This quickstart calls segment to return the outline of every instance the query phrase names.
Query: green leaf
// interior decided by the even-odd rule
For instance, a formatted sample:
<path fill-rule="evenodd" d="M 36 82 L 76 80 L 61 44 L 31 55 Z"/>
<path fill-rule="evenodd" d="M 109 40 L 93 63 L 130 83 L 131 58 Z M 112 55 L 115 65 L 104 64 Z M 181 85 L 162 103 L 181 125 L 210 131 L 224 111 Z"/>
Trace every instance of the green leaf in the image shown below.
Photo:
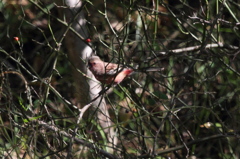
<path fill-rule="evenodd" d="M 161 99 L 167 100 L 168 99 L 167 95 L 159 91 L 156 91 L 152 93 L 157 97 Z"/>
<path fill-rule="evenodd" d="M 23 122 L 26 123 L 31 121 L 36 120 L 42 117 L 43 116 L 39 116 L 35 117 L 32 117 L 27 119 L 23 119 Z"/>

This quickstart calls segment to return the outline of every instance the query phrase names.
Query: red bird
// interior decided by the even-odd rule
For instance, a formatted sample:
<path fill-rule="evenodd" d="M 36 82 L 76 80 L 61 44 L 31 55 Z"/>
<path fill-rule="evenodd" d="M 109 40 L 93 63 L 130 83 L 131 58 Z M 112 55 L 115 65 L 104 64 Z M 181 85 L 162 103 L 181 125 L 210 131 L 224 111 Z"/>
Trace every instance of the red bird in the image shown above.
<path fill-rule="evenodd" d="M 88 61 L 88 65 L 90 70 L 93 74 L 97 80 L 104 84 L 118 84 L 123 81 L 126 77 L 130 76 L 134 71 L 133 69 L 129 68 L 124 68 L 120 65 L 114 63 L 110 63 L 102 61 L 98 56 L 91 56 Z M 163 69 L 156 68 L 148 69 L 145 71 L 160 71 Z"/>
<path fill-rule="evenodd" d="M 118 84 L 124 79 L 130 75 L 133 71 L 133 69 L 129 68 L 122 68 L 120 65 L 112 63 L 105 62 L 101 60 L 98 56 L 93 56 L 88 60 L 88 64 L 89 68 L 94 75 L 97 80 L 104 84 Z"/>

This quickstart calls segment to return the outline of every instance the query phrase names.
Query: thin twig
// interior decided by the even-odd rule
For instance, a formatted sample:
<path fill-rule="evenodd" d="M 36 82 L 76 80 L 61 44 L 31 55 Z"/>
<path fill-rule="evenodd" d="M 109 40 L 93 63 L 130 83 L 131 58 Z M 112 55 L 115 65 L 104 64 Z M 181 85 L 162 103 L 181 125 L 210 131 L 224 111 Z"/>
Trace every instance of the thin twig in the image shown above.
<path fill-rule="evenodd" d="M 165 51 L 156 52 L 156 56 L 158 56 L 167 55 L 168 53 L 177 54 L 193 51 L 198 50 L 202 47 L 202 45 L 199 45 L 195 46 L 189 47 L 177 49 Z M 205 49 L 214 48 L 222 48 L 226 47 L 230 49 L 237 50 L 239 49 L 239 47 L 231 45 L 226 45 L 222 43 L 218 43 L 214 44 L 207 44 L 205 47 Z M 148 60 L 152 60 L 156 58 L 155 56 L 153 57 L 149 57 Z"/>
<path fill-rule="evenodd" d="M 47 124 L 47 123 L 43 121 L 39 121 L 35 120 L 34 122 L 33 120 L 33 123 L 43 127 L 49 130 L 60 134 L 61 135 L 62 135 L 68 138 L 73 138 L 76 143 L 81 144 L 89 148 L 93 149 L 97 151 L 102 155 L 108 158 L 113 159 L 118 159 L 118 157 L 105 151 L 101 149 L 94 145 L 96 144 L 92 143 L 91 143 L 85 140 L 74 137 L 70 134 L 65 131 L 61 130 L 55 126 Z"/>

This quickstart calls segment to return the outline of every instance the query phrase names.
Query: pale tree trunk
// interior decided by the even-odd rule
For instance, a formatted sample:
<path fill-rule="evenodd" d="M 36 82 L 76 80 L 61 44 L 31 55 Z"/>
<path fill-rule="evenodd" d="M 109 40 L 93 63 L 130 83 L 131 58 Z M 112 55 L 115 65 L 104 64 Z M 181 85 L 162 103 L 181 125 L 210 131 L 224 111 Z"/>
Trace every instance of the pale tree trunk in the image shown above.
<path fill-rule="evenodd" d="M 79 103 L 81 108 L 90 103 L 92 99 L 95 99 L 98 95 L 99 97 L 93 101 L 93 105 L 88 109 L 90 109 L 87 113 L 87 117 L 94 115 L 94 119 L 100 124 L 106 134 L 108 138 L 109 144 L 115 144 L 116 140 L 114 140 L 114 131 L 111 126 L 112 124 L 110 120 L 108 111 L 106 107 L 106 102 L 102 95 L 100 97 L 99 93 L 102 89 L 101 85 L 97 82 L 95 78 L 92 74 L 88 69 L 85 61 L 90 57 L 92 53 L 92 49 L 81 39 L 77 36 L 72 31 L 68 31 L 65 38 L 67 51 L 68 55 L 70 61 L 74 66 L 72 70 L 72 76 L 73 74 L 76 95 L 75 96 Z M 86 26 L 86 22 L 83 11 L 79 12 L 82 5 L 82 2 L 78 0 L 65 0 L 65 4 L 67 7 L 67 9 L 61 9 L 61 13 L 66 19 L 66 24 L 72 24 L 71 27 L 83 37 L 83 39 L 88 38 L 88 34 Z M 80 14 L 77 17 L 76 14 Z M 88 112 L 96 112 L 94 113 L 90 113 Z M 73 22 L 73 18 L 75 18 Z"/>

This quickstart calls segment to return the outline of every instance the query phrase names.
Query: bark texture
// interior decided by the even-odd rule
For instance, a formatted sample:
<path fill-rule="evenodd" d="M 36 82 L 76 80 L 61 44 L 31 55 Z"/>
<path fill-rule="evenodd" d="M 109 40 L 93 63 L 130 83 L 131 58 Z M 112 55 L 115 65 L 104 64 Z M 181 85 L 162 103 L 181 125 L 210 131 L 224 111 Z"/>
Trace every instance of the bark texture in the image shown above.
<path fill-rule="evenodd" d="M 92 49 L 85 43 L 84 39 L 88 38 L 89 35 L 87 31 L 86 24 L 86 20 L 83 11 L 81 11 L 82 2 L 78 0 L 65 0 L 65 5 L 69 6 L 65 9 L 61 9 L 61 14 L 67 19 L 67 23 L 71 25 L 71 27 L 81 35 L 83 39 L 79 38 L 76 34 L 69 30 L 66 35 L 65 42 L 69 59 L 73 66 L 72 73 L 74 79 L 75 89 L 76 95 L 75 96 L 77 99 L 81 108 L 90 103 L 92 99 L 94 99 L 93 104 L 90 108 L 86 113 L 85 118 L 90 117 L 97 121 L 101 126 L 106 134 L 110 143 L 115 145 L 116 140 L 114 140 L 114 131 L 111 127 L 112 124 L 109 117 L 108 109 L 106 108 L 106 104 L 105 100 L 103 96 L 99 96 L 99 92 L 101 92 L 102 88 L 99 82 L 98 83 L 93 74 L 87 68 L 87 63 L 86 65 L 87 60 L 92 54 Z M 94 98 L 99 97 L 96 99 Z"/>

